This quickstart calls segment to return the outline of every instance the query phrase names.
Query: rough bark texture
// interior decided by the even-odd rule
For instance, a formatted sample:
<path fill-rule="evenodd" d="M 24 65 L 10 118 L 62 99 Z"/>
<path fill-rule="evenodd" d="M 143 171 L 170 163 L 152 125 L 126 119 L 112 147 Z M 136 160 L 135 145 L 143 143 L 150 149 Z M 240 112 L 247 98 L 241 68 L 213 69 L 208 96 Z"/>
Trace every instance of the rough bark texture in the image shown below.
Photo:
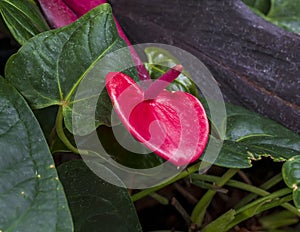
<path fill-rule="evenodd" d="M 115 15 L 131 40 L 135 43 L 155 42 L 173 45 L 189 51 L 207 65 L 218 82 L 226 100 L 233 103 L 241 105 L 267 116 L 279 122 L 298 133 L 300 132 L 300 36 L 286 31 L 266 21 L 253 13 L 239 0 L 174 0 L 170 1 L 160 0 L 111 0 Z"/>

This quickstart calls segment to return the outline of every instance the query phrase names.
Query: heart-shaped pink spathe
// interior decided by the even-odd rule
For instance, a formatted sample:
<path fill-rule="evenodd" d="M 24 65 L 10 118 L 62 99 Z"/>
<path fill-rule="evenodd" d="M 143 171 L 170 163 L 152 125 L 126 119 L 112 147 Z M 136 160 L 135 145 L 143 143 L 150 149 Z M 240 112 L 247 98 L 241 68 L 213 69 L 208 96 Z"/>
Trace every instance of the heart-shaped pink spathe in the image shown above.
<path fill-rule="evenodd" d="M 178 166 L 186 165 L 198 159 L 205 149 L 208 140 L 209 130 L 209 123 L 204 108 L 198 99 L 189 93 L 177 91 L 173 92 L 165 90 L 161 91 L 157 96 L 152 99 L 145 99 L 144 92 L 141 87 L 125 74 L 121 73 L 112 72 L 107 74 L 106 79 L 106 87 L 115 109 L 121 121 L 134 137 L 158 155 Z"/>

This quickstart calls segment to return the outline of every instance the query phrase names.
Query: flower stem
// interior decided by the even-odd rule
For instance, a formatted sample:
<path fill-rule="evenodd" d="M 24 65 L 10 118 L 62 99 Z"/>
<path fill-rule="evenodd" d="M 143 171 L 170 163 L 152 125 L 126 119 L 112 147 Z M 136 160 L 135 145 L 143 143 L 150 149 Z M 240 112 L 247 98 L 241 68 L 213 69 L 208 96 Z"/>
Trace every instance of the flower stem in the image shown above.
<path fill-rule="evenodd" d="M 131 196 L 132 201 L 134 202 L 155 192 L 177 181 L 186 177 L 199 170 L 200 164 L 201 163 L 196 163 L 188 168 L 184 171 L 180 173 L 172 179 L 162 184 L 161 185 L 146 189 L 135 194 Z"/>
<path fill-rule="evenodd" d="M 262 184 L 261 188 L 242 182 L 234 180 L 230 180 L 224 185 L 247 191 L 253 193 L 248 195 L 258 196 L 256 195 L 264 197 L 270 195 L 271 193 L 263 189 L 262 187 L 269 183 L 269 181 L 267 181 L 263 186 Z M 205 181 L 213 182 L 217 182 L 222 178 L 220 177 L 208 175 L 198 175 L 194 174 L 192 177 L 192 179 L 200 180 Z M 283 203 L 281 206 L 298 216 L 300 217 L 300 212 L 297 208 L 292 205 L 288 203 Z M 270 179 L 271 182 L 271 180 L 275 181 L 278 177 L 278 176 L 273 177 L 275 178 Z M 240 208 L 242 207 L 238 207 L 236 208 Z"/>
<path fill-rule="evenodd" d="M 154 199 L 158 201 L 160 204 L 165 205 L 169 205 L 169 200 L 165 197 L 162 196 L 162 195 L 155 193 L 153 193 L 148 196 L 150 196 Z"/>
<path fill-rule="evenodd" d="M 269 194 L 270 193 L 262 189 L 249 184 L 244 183 L 244 182 L 233 180 L 229 180 L 229 181 L 225 183 L 225 185 L 243 190 L 253 193 L 256 195 L 265 196 Z M 209 175 L 198 175 L 194 174 L 191 179 L 195 179 L 199 180 L 212 182 L 216 183 L 220 181 L 222 177 L 213 176 Z"/>
<path fill-rule="evenodd" d="M 171 69 L 169 70 L 158 79 L 152 83 L 146 91 L 145 90 L 144 96 L 145 100 L 149 99 L 153 99 L 158 95 L 160 94 L 162 90 L 166 88 L 169 84 L 181 74 L 183 68 L 182 65 L 176 65 Z"/>
<path fill-rule="evenodd" d="M 200 200 L 194 208 L 194 209 L 191 216 L 192 221 L 200 227 L 204 218 L 205 214 L 206 211 L 210 203 L 216 192 L 216 190 L 208 190 Z M 229 169 L 215 184 L 219 187 L 221 187 L 226 184 L 226 182 L 230 180 L 239 170 L 240 169 Z"/>
<path fill-rule="evenodd" d="M 280 173 L 270 179 L 260 186 L 261 189 L 266 190 L 267 190 L 272 187 L 278 183 L 282 180 L 282 174 Z M 245 205 L 254 199 L 255 199 L 256 195 L 254 194 L 249 194 L 249 195 L 242 199 L 236 206 L 238 208 L 243 207 L 241 206 Z"/>
<path fill-rule="evenodd" d="M 256 205 L 263 204 L 264 202 L 272 200 L 277 198 L 288 194 L 292 192 L 292 190 L 288 188 L 284 188 L 277 191 L 264 197 L 258 199 L 246 205 L 241 208 L 237 209 L 236 212 L 237 214 L 249 209 L 250 208 Z"/>
<path fill-rule="evenodd" d="M 83 150 L 80 150 L 73 146 L 72 144 L 67 137 L 64 132 L 63 125 L 63 119 L 62 106 L 60 106 L 57 114 L 56 123 L 56 130 L 57 134 L 60 139 L 66 146 L 69 150 L 76 154 L 84 155 L 88 155 L 88 152 Z"/>
<path fill-rule="evenodd" d="M 258 214 L 270 209 L 276 207 L 280 205 L 283 205 L 292 200 L 292 194 L 288 194 L 293 190 L 286 188 L 285 188 L 268 195 L 268 196 L 264 197 L 252 202 L 251 203 L 236 211 L 235 219 L 227 225 L 225 232 L 226 231 L 227 231 L 239 223 Z M 279 197 L 284 196 L 283 198 L 279 198 Z"/>

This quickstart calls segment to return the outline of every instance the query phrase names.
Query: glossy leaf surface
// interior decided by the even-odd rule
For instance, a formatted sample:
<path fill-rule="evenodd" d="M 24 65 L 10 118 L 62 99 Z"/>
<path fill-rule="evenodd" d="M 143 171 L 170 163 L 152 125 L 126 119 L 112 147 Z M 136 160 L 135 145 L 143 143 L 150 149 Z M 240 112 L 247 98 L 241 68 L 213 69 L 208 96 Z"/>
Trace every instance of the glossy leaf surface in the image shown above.
<path fill-rule="evenodd" d="M 267 0 L 263 1 L 259 0 L 243 0 L 253 11 L 268 21 L 276 25 L 285 29 L 300 34 L 300 2 L 296 0 L 292 0 L 288 1 L 284 0 Z"/>
<path fill-rule="evenodd" d="M 262 157 L 269 157 L 275 161 L 284 161 L 296 155 L 300 155 L 300 136 L 275 122 L 243 108 L 227 104 L 226 106 L 227 114 L 227 128 L 225 141 L 221 151 L 215 164 L 220 166 L 236 168 L 246 168 L 252 166 L 252 161 L 258 160 Z"/>
<path fill-rule="evenodd" d="M 222 149 L 215 164 L 220 166 L 236 168 L 246 168 L 252 166 L 252 161 L 259 160 L 262 156 L 271 158 L 276 161 L 284 161 L 295 155 L 300 154 L 300 138 L 298 135 L 275 122 L 243 108 L 228 104 L 226 105 L 227 115 L 227 130 L 226 135 Z M 147 58 L 149 63 L 157 63 L 166 66 L 171 66 L 177 62 L 179 62 L 173 55 L 163 49 L 151 47 L 146 49 Z M 160 76 L 156 66 L 149 66 L 151 71 L 149 72 L 153 75 Z M 185 85 L 185 92 L 191 87 L 196 88 L 192 85 Z M 205 99 L 200 99 L 203 103 L 205 107 Z M 172 88 L 175 83 L 174 81 L 170 87 Z"/>
<path fill-rule="evenodd" d="M 300 156 L 295 156 L 285 162 L 282 168 L 282 175 L 285 182 L 288 187 L 293 189 L 293 199 L 295 204 L 298 209 L 300 208 L 300 189 L 299 191 L 300 183 Z"/>
<path fill-rule="evenodd" d="M 27 40 L 36 35 L 44 31 L 49 30 L 49 28 L 38 7 L 33 0 L 0 0 L 0 12 L 7 26 L 14 37 L 20 44 L 24 44 Z"/>
<path fill-rule="evenodd" d="M 104 181 L 93 173 L 86 165 L 83 161 L 70 161 L 59 166 L 58 170 L 60 178 L 66 191 L 75 226 L 75 231 L 81 232 L 92 231 L 96 231 L 109 232 L 113 231 L 124 232 L 130 232 L 134 231 L 138 232 L 142 231 L 132 202 L 126 188 L 118 187 Z M 111 173 L 112 177 L 110 178 L 116 178 L 113 173 Z"/>
<path fill-rule="evenodd" d="M 271 6 L 270 10 L 267 15 L 267 19 L 281 27 L 294 32 L 300 34 L 300 1 L 294 0 L 295 1 L 277 0 L 271 0 Z"/>
<path fill-rule="evenodd" d="M 36 119 L 25 101 L 17 91 L 1 77 L 0 78 L 0 162 L 0 213 L 0 231 L 45 232 L 65 232 L 74 230 L 68 206 L 62 186 L 58 178 L 52 158 L 41 130 Z"/>
<path fill-rule="evenodd" d="M 29 102 L 33 108 L 44 108 L 53 105 L 62 105 L 65 119 L 66 127 L 75 134 L 79 133 L 86 134 L 91 132 L 83 127 L 81 131 L 73 131 L 72 125 L 73 103 L 73 98 L 76 92 L 78 86 L 87 75 L 92 76 L 96 82 L 105 85 L 104 81 L 106 73 L 117 69 L 117 63 L 124 62 L 121 60 L 110 60 L 108 65 L 99 67 L 98 62 L 102 61 L 103 57 L 109 53 L 126 45 L 124 41 L 120 38 L 114 23 L 110 6 L 106 3 L 94 9 L 74 23 L 60 29 L 54 30 L 40 34 L 31 40 L 20 49 L 8 62 L 6 68 L 6 77 L 13 83 Z M 111 103 L 105 90 L 98 99 L 95 121 L 96 126 L 102 124 L 110 125 Z M 92 90 L 90 86 L 82 98 L 75 99 L 85 108 L 80 112 L 75 112 L 76 116 L 80 118 L 94 110 L 90 105 L 90 101 L 97 100 L 99 96 L 100 88 Z"/>

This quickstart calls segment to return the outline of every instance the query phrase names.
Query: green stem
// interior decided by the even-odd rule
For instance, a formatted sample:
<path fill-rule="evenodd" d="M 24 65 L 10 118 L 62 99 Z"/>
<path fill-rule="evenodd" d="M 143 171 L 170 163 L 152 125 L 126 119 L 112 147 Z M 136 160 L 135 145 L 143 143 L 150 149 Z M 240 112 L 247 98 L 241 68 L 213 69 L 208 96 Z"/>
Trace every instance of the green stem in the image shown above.
<path fill-rule="evenodd" d="M 281 181 L 282 181 L 282 174 L 280 171 L 280 173 L 274 176 L 263 184 L 262 183 L 261 188 L 266 190 L 272 187 L 277 184 Z"/>
<path fill-rule="evenodd" d="M 278 206 L 281 205 L 287 204 L 287 202 L 291 201 L 293 198 L 292 194 L 289 195 L 279 199 L 273 200 L 269 202 L 264 202 L 268 200 L 271 200 L 272 196 L 274 198 L 273 199 L 279 196 L 285 195 L 288 192 L 287 189 L 283 189 L 271 194 L 267 196 L 269 197 L 262 198 L 257 200 L 255 205 L 253 203 L 251 207 L 246 207 L 242 210 L 239 210 L 239 213 L 237 213 L 234 220 L 226 227 L 225 231 L 228 231 L 233 227 L 241 222 L 246 220 L 252 217 L 265 211 Z"/>
<path fill-rule="evenodd" d="M 292 204 L 288 203 L 285 203 L 281 204 L 281 206 L 288 210 L 299 217 L 300 217 L 300 210 L 293 206 Z"/>
<path fill-rule="evenodd" d="M 200 200 L 194 208 L 194 209 L 191 216 L 192 222 L 196 224 L 200 227 L 204 218 L 205 214 L 206 211 L 210 203 L 216 192 L 215 190 L 208 190 L 205 194 Z M 229 169 L 219 180 L 214 183 L 218 186 L 216 187 L 221 187 L 235 175 L 239 170 L 240 169 Z"/>
<path fill-rule="evenodd" d="M 239 181 L 234 180 L 230 180 L 224 185 L 247 191 L 253 193 L 248 196 L 253 195 L 256 197 L 257 195 L 262 196 L 267 196 L 271 193 L 261 188 L 256 187 Z M 222 178 L 220 177 L 208 175 L 198 175 L 195 174 L 191 177 L 194 179 L 200 180 L 202 181 L 217 182 Z M 297 208 L 292 205 L 288 203 L 285 203 L 281 205 L 281 206 L 298 216 L 300 217 L 300 212 Z M 271 179 L 273 183 L 278 183 L 277 181 L 279 180 L 278 175 L 277 176 L 273 176 L 275 177 Z M 269 181 L 260 187 L 271 187 L 271 182 Z M 241 207 L 236 207 L 239 208 Z"/>
<path fill-rule="evenodd" d="M 265 204 L 259 208 L 259 211 L 258 209 L 257 214 L 261 213 L 272 208 L 282 205 L 288 204 L 287 202 L 291 201 L 293 200 L 293 196 L 294 195 L 290 194 L 286 196 L 281 198 Z M 299 216 L 299 212 L 298 210 L 298 214 Z"/>
<path fill-rule="evenodd" d="M 160 204 L 165 205 L 169 205 L 169 200 L 165 197 L 164 197 L 161 195 L 157 193 L 154 193 L 150 194 L 151 197 L 159 202 Z"/>
<path fill-rule="evenodd" d="M 282 179 L 282 174 L 280 173 L 270 179 L 260 186 L 261 189 L 266 190 L 267 190 L 279 183 Z M 239 208 L 255 199 L 256 197 L 256 195 L 254 194 L 249 194 L 249 195 L 242 199 L 236 206 L 236 208 Z"/>
<path fill-rule="evenodd" d="M 161 185 L 146 189 L 135 194 L 131 196 L 132 201 L 134 202 L 144 197 L 148 196 L 148 195 L 157 191 L 177 181 L 186 177 L 199 170 L 200 164 L 201 163 L 196 163 L 184 171 L 180 173 L 172 179 L 162 184 Z"/>
<path fill-rule="evenodd" d="M 227 180 L 229 181 L 224 184 L 227 186 L 228 186 L 251 192 L 257 195 L 264 196 L 268 195 L 270 193 L 262 189 L 246 183 L 234 180 Z M 220 181 L 221 179 L 221 177 L 214 176 L 208 175 L 193 175 L 192 178 L 195 179 L 199 180 L 212 182 L 216 183 Z"/>
<path fill-rule="evenodd" d="M 63 119 L 62 106 L 60 106 L 57 114 L 56 123 L 56 130 L 57 134 L 61 141 L 65 144 L 68 149 L 74 153 L 82 155 L 88 155 L 88 151 L 82 150 L 80 150 L 73 146 L 72 144 L 67 137 L 64 132 L 63 125 Z"/>
<path fill-rule="evenodd" d="M 281 189 L 264 197 L 258 199 L 236 210 L 236 212 L 237 214 L 242 212 L 250 208 L 259 204 L 261 204 L 265 202 L 266 201 L 270 201 L 277 198 L 281 197 L 288 194 L 292 192 L 292 190 L 288 188 L 283 188 L 285 189 Z"/>

